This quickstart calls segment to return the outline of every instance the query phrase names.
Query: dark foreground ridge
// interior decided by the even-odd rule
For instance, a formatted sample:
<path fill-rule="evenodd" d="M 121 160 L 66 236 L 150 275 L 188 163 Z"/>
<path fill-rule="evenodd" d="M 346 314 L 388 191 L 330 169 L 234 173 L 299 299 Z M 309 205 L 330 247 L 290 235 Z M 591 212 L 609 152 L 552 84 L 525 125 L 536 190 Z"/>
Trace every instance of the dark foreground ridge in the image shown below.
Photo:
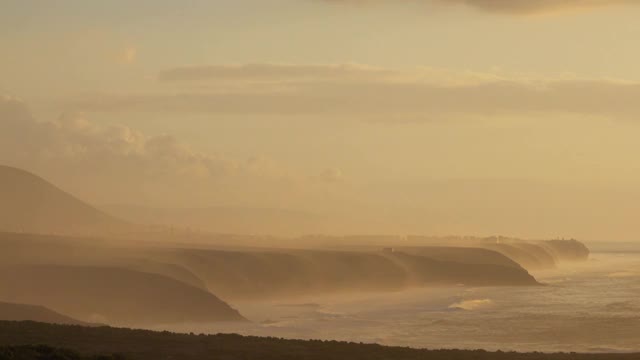
<path fill-rule="evenodd" d="M 105 354 L 83 355 L 69 349 L 57 348 L 45 345 L 24 345 L 20 346 L 6 346 L 0 347 L 0 360 L 126 360 L 127 358 L 120 354 Z"/>
<path fill-rule="evenodd" d="M 70 325 L 95 326 L 95 324 L 87 323 L 83 322 L 61 314 L 42 306 L 10 303 L 0 301 L 0 319 L 10 321 L 34 321 L 46 323 Z"/>
<path fill-rule="evenodd" d="M 276 359 L 336 360 L 347 359 L 368 359 L 409 360 L 413 359 L 484 360 L 640 360 L 640 354 L 584 354 L 564 353 L 554 354 L 474 351 L 458 350 L 427 350 L 366 344 L 331 341 L 317 341 L 289 340 L 275 338 L 251 337 L 229 334 L 207 335 L 181 334 L 106 327 L 86 327 L 71 325 L 58 325 L 30 322 L 14 322 L 0 321 L 0 360 L 9 359 L 29 360 L 34 359 L 118 359 L 145 360 L 178 359 L 182 360 L 209 359 L 259 359 L 263 360 Z"/>

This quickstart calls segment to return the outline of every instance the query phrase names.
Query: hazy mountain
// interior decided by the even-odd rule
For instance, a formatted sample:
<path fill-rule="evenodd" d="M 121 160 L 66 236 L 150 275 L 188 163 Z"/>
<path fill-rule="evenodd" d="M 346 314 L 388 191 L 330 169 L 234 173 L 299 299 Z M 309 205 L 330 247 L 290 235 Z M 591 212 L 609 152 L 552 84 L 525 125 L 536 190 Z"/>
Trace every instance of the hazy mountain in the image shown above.
<path fill-rule="evenodd" d="M 373 251 L 342 251 L 274 249 L 268 250 L 229 250 L 177 249 L 165 252 L 161 261 L 179 264 L 195 274 L 207 284 L 207 288 L 226 299 L 244 299 L 301 295 L 346 291 L 386 291 L 418 286 L 439 285 L 506 286 L 521 285 L 526 287 L 539 284 L 526 270 L 499 254 L 495 254 L 496 262 L 487 258 L 465 263 L 460 261 L 467 256 L 468 249 L 450 248 L 450 255 L 444 256 L 445 250 L 440 249 L 436 257 L 457 259 L 459 261 L 430 259 L 427 252 L 416 253 Z M 463 254 L 455 255 L 459 251 Z"/>
<path fill-rule="evenodd" d="M 191 322 L 239 321 L 245 320 L 239 313 L 214 295 L 206 291 L 158 274 L 145 273 L 121 268 L 65 266 L 59 265 L 18 265 L 0 267 L 0 298 L 17 303 L 39 303 L 84 321 L 114 324 L 161 324 Z"/>
<path fill-rule="evenodd" d="M 75 325 L 90 325 L 89 323 L 83 322 L 61 314 L 42 306 L 12 303 L 0 302 L 0 320 L 13 321 L 33 321 L 56 324 Z"/>
<path fill-rule="evenodd" d="M 0 232 L 0 264 L 7 265 L 63 265 L 125 268 L 142 272 L 154 273 L 168 277 L 202 289 L 206 288 L 202 280 L 180 265 L 154 260 L 150 248 L 142 246 L 134 241 L 129 239 L 116 240 L 100 238 L 74 237 L 70 236 L 15 233 Z"/>
<path fill-rule="evenodd" d="M 140 292 L 142 285 L 135 283 L 147 281 L 140 273 L 154 274 L 164 279 L 163 288 L 169 280 L 187 287 L 190 292 L 183 292 L 186 300 L 193 290 L 205 289 L 227 300 L 259 298 L 275 298 L 284 296 L 357 291 L 387 291 L 419 286 L 464 284 L 481 286 L 522 285 L 537 285 L 536 280 L 525 270 L 505 256 L 495 251 L 460 247 L 431 247 L 397 248 L 394 252 L 383 251 L 379 248 L 356 249 L 347 251 L 336 250 L 272 248 L 268 249 L 237 248 L 219 249 L 184 245 L 172 246 L 125 241 L 115 242 L 38 235 L 0 233 L 0 263 L 5 264 L 55 267 L 52 271 L 56 276 L 40 271 L 54 283 L 69 286 L 70 280 L 89 275 L 74 274 L 71 270 L 65 270 L 66 276 L 59 275 L 60 267 L 66 269 L 73 265 L 77 273 L 93 272 L 96 281 L 113 288 L 109 295 L 119 302 L 132 294 L 130 287 Z M 41 290 L 33 285 L 29 288 L 14 288 L 13 293 L 30 293 Z M 124 279 L 117 284 L 113 282 L 118 275 Z M 142 298 L 150 297 L 149 293 L 135 295 Z M 71 289 L 77 292 L 81 285 L 76 284 Z M 101 276 L 94 273 L 100 268 Z"/>
<path fill-rule="evenodd" d="M 123 231 L 127 229 L 130 225 L 93 207 L 65 192 L 43 179 L 33 174 L 23 170 L 6 166 L 0 166 L 0 230 L 19 232 L 43 233 L 86 234 L 103 234 Z"/>
<path fill-rule="evenodd" d="M 486 249 L 502 254 L 528 270 L 544 269 L 553 268 L 563 262 L 568 262 L 583 261 L 588 259 L 590 251 L 582 242 L 573 239 L 569 240 L 526 240 L 497 236 L 487 237 L 483 238 L 477 237 L 440 237 L 418 236 L 409 236 L 406 241 L 414 245 L 469 247 Z"/>
<path fill-rule="evenodd" d="M 499 252 L 483 248 L 463 247 L 426 246 L 424 247 L 400 247 L 397 250 L 410 254 L 422 256 L 436 260 L 443 261 L 451 261 L 466 264 L 487 264 L 519 268 L 522 267 L 516 262 Z"/>

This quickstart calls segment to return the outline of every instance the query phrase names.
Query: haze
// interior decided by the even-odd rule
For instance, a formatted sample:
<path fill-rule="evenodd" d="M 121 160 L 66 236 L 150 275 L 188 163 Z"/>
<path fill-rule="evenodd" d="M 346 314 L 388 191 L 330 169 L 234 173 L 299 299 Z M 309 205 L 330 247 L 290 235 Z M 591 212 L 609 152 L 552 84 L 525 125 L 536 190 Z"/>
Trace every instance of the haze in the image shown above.
<path fill-rule="evenodd" d="M 192 1 L 186 4 L 171 1 L 45 2 L 4 0 L 0 14 L 0 94 L 0 162 L 35 172 L 94 205 L 184 209 L 211 207 L 288 211 L 323 218 L 321 226 L 295 225 L 295 232 L 269 227 L 260 232 L 292 235 L 307 233 L 402 233 L 508 235 L 532 238 L 577 237 L 587 240 L 636 240 L 635 214 L 640 210 L 640 167 L 636 166 L 640 82 L 640 53 L 635 44 L 640 35 L 640 7 L 633 1 L 531 1 L 526 4 L 508 1 L 344 1 L 300 0 Z"/>
<path fill-rule="evenodd" d="M 640 46 L 639 0 L 139 0 L 81 1 L 0 0 L 0 359 L 70 359 L 330 359 L 623 360 L 640 358 L 640 247 L 637 216 L 640 212 L 640 141 Z"/>

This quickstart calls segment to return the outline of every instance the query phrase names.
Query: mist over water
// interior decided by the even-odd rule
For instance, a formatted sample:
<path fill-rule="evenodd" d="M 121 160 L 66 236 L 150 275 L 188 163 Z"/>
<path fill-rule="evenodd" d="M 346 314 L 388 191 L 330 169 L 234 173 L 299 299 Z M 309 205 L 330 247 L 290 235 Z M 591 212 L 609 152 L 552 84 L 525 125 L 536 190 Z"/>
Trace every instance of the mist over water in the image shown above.
<path fill-rule="evenodd" d="M 640 0 L 215 0 L 77 1 L 0 0 L 0 360 L 62 357 L 76 359 L 185 360 L 217 359 L 392 360 L 427 359 L 488 360 L 640 360 L 640 166 L 636 166 L 640 131 Z"/>
<path fill-rule="evenodd" d="M 253 322 L 249 324 L 224 324 L 171 326 L 172 330 L 212 333 L 233 332 L 249 335 L 272 336 L 290 338 L 340 340 L 426 348 L 447 348 L 530 351 L 623 352 L 640 350 L 637 335 L 640 329 L 640 254 L 623 254 L 595 253 L 588 262 L 562 266 L 557 269 L 533 273 L 546 287 L 468 287 L 464 286 L 425 288 L 389 293 L 363 293 L 348 295 L 290 299 L 286 301 L 255 302 L 237 302 L 236 307 Z"/>

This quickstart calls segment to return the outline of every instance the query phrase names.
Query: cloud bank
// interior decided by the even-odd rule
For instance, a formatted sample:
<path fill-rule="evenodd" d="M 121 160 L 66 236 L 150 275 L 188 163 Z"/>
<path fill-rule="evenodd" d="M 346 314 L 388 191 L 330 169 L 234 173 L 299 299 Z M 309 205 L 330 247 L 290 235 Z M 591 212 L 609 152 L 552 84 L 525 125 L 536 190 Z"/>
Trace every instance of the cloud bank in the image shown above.
<path fill-rule="evenodd" d="M 423 3 L 446 6 L 449 5 L 461 5 L 470 7 L 485 11 L 498 13 L 522 15 L 530 14 L 554 12 L 560 12 L 583 9 L 588 9 L 619 5 L 636 5 L 639 3 L 634 0 L 413 0 L 408 0 L 417 3 Z M 389 2 L 390 3 L 395 1 L 375 0 L 324 0 L 325 2 L 334 3 L 351 3 L 363 5 L 365 4 Z"/>
<path fill-rule="evenodd" d="M 73 99 L 66 104 L 69 108 L 90 112 L 160 112 L 221 114 L 228 115 L 316 115 L 367 117 L 410 117 L 434 119 L 452 116 L 479 116 L 563 113 L 621 118 L 637 118 L 640 114 L 636 99 L 640 97 L 640 84 L 602 79 L 554 78 L 541 79 L 432 69 L 415 69 L 402 71 L 357 65 L 261 65 L 222 65 L 174 68 L 161 72 L 159 77 L 172 91 L 140 94 L 94 94 Z M 198 87 L 184 88 L 188 84 L 198 84 Z"/>
<path fill-rule="evenodd" d="M 69 188 L 77 189 L 80 195 L 99 202 L 145 202 L 146 196 L 157 199 L 161 198 L 170 204 L 181 199 L 192 204 L 201 199 L 205 204 L 228 203 L 248 198 L 259 201 L 261 192 L 276 196 L 291 187 L 289 174 L 266 160 L 256 157 L 246 160 L 238 160 L 197 151 L 169 135 L 150 136 L 123 125 L 97 125 L 78 113 L 64 114 L 54 121 L 38 121 L 33 117 L 25 103 L 19 99 L 0 95 L 0 163 L 15 166 L 36 172 Z"/>
<path fill-rule="evenodd" d="M 64 114 L 53 122 L 38 122 L 31 115 L 25 104 L 19 99 L 4 96 L 0 100 L 0 134 L 3 154 L 14 154 L 34 160 L 55 161 L 59 159 L 76 162 L 84 162 L 97 168 L 101 168 L 113 163 L 126 164 L 131 168 L 135 168 L 150 175 L 161 173 L 172 173 L 178 175 L 194 175 L 207 177 L 230 172 L 238 168 L 234 163 L 217 157 L 196 152 L 187 146 L 177 141 L 174 137 L 166 135 L 156 136 L 147 136 L 126 126 L 121 125 L 97 126 L 86 119 L 80 114 Z"/>
<path fill-rule="evenodd" d="M 517 14 L 525 14 L 578 9 L 628 4 L 637 4 L 637 2 L 632 0 L 438 0 L 439 3 L 448 4 L 461 4 L 488 11 Z"/>
<path fill-rule="evenodd" d="M 390 76 L 392 72 L 384 69 L 356 64 L 318 65 L 276 64 L 225 64 L 221 65 L 189 66 L 172 68 L 160 72 L 158 78 L 162 81 L 172 82 L 183 81 L 222 80 L 247 81 L 255 82 L 260 81 L 294 81 L 313 80 L 317 81 L 326 80 L 334 81 L 362 79 Z"/>

